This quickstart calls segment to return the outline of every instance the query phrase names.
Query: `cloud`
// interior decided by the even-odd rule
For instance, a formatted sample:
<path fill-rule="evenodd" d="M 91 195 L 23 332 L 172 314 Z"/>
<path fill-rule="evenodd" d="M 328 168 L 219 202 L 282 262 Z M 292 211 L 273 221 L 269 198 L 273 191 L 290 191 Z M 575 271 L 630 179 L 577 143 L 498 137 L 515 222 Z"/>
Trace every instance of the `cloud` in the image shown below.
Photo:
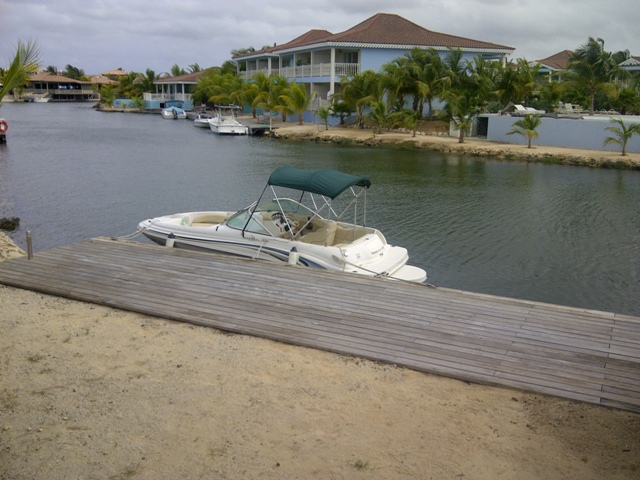
<path fill-rule="evenodd" d="M 398 0 L 392 3 L 387 0 L 327 0 L 323 2 L 292 2 L 288 0 L 230 0 L 220 9 L 221 2 L 206 0 L 0 0 L 0 66 L 6 66 L 19 39 L 37 41 L 40 47 L 43 66 L 53 65 L 63 69 L 68 63 L 92 74 L 120 67 L 130 71 L 145 71 L 148 67 L 157 72 L 168 71 L 175 63 L 183 68 L 196 63 L 203 67 L 220 65 L 231 57 L 230 50 L 284 43 L 312 29 L 324 29 L 336 33 L 352 27 L 378 12 L 396 13 L 430 30 L 516 47 L 515 58 L 541 59 L 565 49 L 574 49 L 587 41 L 590 36 L 603 38 L 607 49 L 613 51 L 631 49 L 633 54 L 640 55 L 636 31 L 640 16 L 635 0 L 566 0 L 562 2 L 555 0 Z"/>

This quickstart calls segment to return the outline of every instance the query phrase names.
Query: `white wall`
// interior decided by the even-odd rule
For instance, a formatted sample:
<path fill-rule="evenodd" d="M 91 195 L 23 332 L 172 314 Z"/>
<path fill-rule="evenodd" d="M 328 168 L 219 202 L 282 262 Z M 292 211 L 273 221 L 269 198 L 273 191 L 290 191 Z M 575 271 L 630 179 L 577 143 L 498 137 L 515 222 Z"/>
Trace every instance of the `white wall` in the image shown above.
<path fill-rule="evenodd" d="M 616 144 L 604 146 L 605 137 L 615 137 L 614 133 L 606 130 L 606 127 L 619 125 L 611 123 L 609 117 L 599 117 L 589 120 L 562 118 L 555 118 L 541 117 L 542 124 L 536 129 L 540 137 L 534 139 L 534 145 L 540 145 L 601 150 L 620 151 L 620 147 Z M 487 139 L 491 141 L 516 144 L 526 144 L 527 140 L 520 135 L 507 135 L 519 117 L 492 115 L 488 115 L 489 123 Z M 636 135 L 629 140 L 627 147 L 627 152 L 640 152 L 640 136 Z M 628 117 L 624 122 L 635 123 L 640 122 L 640 117 Z"/>

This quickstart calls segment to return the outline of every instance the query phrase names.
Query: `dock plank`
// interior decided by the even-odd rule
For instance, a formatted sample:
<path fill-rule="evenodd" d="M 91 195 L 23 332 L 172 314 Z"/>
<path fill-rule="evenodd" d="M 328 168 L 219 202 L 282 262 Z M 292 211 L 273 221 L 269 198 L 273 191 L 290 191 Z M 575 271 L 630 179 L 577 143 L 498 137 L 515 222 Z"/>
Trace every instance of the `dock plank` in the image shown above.
<path fill-rule="evenodd" d="M 389 363 L 462 380 L 519 389 L 640 412 L 640 317 L 560 306 L 386 280 L 161 247 L 138 242 L 99 238 L 37 253 L 33 259 L 19 258 L 0 263 L 0 283 L 12 286 L 224 330 Z"/>

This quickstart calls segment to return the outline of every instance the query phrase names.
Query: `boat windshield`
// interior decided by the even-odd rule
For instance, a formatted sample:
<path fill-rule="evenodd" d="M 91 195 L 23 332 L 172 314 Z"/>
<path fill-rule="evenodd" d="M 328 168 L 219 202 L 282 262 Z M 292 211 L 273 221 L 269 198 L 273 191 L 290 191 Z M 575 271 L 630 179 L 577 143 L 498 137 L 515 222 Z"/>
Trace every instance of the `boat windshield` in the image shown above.
<path fill-rule="evenodd" d="M 255 212 L 252 216 L 251 213 L 251 207 L 248 207 L 236 213 L 226 221 L 227 226 L 241 230 L 245 229 L 245 231 L 267 235 L 270 235 L 269 231 L 263 226 Z"/>
<path fill-rule="evenodd" d="M 281 212 L 284 214 L 285 222 L 288 223 L 294 218 L 303 228 L 315 218 L 322 218 L 316 211 L 291 199 L 285 198 L 278 198 L 267 201 L 254 209 L 255 203 L 236 213 L 226 221 L 226 225 L 232 228 L 258 234 L 282 237 L 282 231 L 279 227 L 275 230 L 273 229 L 274 217 L 274 212 Z M 290 224 L 288 228 L 293 228 Z"/>

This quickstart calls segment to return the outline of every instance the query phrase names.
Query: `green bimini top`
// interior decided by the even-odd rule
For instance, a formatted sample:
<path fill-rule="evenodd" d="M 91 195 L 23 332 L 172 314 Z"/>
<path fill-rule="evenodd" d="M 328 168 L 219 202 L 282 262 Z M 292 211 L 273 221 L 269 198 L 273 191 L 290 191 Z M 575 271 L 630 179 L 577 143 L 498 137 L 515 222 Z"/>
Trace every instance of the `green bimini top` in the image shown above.
<path fill-rule="evenodd" d="M 278 186 L 318 194 L 334 199 L 344 191 L 353 185 L 366 188 L 371 187 L 371 182 L 367 177 L 351 175 L 335 170 L 330 169 L 312 170 L 304 170 L 289 166 L 284 166 L 273 171 L 267 185 Z"/>

